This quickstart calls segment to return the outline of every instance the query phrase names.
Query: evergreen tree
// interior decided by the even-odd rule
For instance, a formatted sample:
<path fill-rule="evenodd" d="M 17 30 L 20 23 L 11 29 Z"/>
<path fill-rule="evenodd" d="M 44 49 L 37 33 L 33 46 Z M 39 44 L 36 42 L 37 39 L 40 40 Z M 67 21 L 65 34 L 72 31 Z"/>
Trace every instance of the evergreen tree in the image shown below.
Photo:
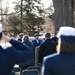
<path fill-rule="evenodd" d="M 17 13 L 21 20 L 21 30 L 22 32 L 26 32 L 27 34 L 32 35 L 37 32 L 39 33 L 39 32 L 43 30 L 43 26 L 42 26 L 44 23 L 45 22 L 43 18 L 43 12 L 44 12 L 41 7 L 42 3 L 41 5 L 40 0 L 22 0 L 20 1 L 16 4 L 15 9 L 16 13 Z"/>

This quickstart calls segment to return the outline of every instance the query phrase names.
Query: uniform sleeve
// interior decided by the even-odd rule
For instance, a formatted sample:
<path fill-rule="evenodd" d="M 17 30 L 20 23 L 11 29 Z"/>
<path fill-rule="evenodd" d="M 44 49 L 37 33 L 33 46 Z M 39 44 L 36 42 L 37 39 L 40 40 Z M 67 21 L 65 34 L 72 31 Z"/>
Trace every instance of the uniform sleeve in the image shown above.
<path fill-rule="evenodd" d="M 28 49 L 29 48 L 22 43 L 16 40 L 12 39 L 11 38 L 10 43 L 15 49 L 22 50 Z"/>
<path fill-rule="evenodd" d="M 12 47 L 8 48 L 7 47 L 7 51 L 11 57 L 12 62 L 16 64 L 23 63 L 27 61 L 33 57 L 33 53 L 31 49 L 25 45 L 24 45 L 21 43 L 17 41 L 12 39 L 13 40 L 10 40 L 11 45 L 12 43 Z"/>
<path fill-rule="evenodd" d="M 50 67 L 46 64 L 48 63 L 44 57 L 43 62 L 42 68 L 41 75 L 52 75 L 51 70 L 47 68 Z"/>

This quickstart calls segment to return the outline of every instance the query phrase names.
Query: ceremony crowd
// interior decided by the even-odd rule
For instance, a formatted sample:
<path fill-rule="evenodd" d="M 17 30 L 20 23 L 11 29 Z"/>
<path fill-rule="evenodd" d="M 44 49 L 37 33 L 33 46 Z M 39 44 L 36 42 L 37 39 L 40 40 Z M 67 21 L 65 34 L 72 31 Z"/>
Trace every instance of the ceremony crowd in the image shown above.
<path fill-rule="evenodd" d="M 29 36 L 24 34 L 25 33 L 21 33 L 20 32 L 19 37 L 17 40 L 8 36 L 3 34 L 3 28 L 1 23 L 0 26 L 0 40 L 5 40 L 5 41 L 10 43 L 12 47 L 2 48 L 2 46 L 0 46 L 0 75 L 11 75 L 11 73 L 15 64 L 19 65 L 20 69 L 21 67 L 21 73 L 24 69 L 25 70 L 30 66 L 35 66 L 35 53 L 36 47 L 39 47 L 38 56 L 38 66 L 42 67 L 41 68 L 41 72 L 40 75 L 75 75 L 75 28 L 66 26 L 60 27 L 59 31 L 58 32 L 55 36 L 51 36 L 51 33 L 48 32 L 45 34 L 44 41 L 43 41 L 39 38 L 39 34 L 38 33 L 34 34 L 34 40 L 30 41 Z M 57 51 L 57 46 L 59 45 L 60 49 L 61 50 Z M 60 40 L 60 45 L 59 43 Z"/>

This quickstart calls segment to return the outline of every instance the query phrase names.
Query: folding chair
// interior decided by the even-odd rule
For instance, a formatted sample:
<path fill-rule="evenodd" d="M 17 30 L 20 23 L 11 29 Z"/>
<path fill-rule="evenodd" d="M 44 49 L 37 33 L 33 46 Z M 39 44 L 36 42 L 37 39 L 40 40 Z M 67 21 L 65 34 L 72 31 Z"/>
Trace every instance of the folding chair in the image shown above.
<path fill-rule="evenodd" d="M 22 73 L 22 75 L 39 75 L 39 74 L 38 70 L 24 70 Z"/>
<path fill-rule="evenodd" d="M 11 75 L 15 75 L 15 72 L 13 71 L 12 70 Z"/>
<path fill-rule="evenodd" d="M 16 75 L 20 75 L 21 71 L 20 67 L 16 67 L 12 69 L 13 73 L 14 71 Z"/>
<path fill-rule="evenodd" d="M 38 60 L 39 50 L 40 46 L 37 46 L 35 49 L 35 66 L 38 66 Z"/>
<path fill-rule="evenodd" d="M 40 74 L 41 70 L 41 66 L 30 66 L 26 69 L 28 70 L 32 70 L 30 69 L 34 70 L 35 69 L 39 71 Z"/>

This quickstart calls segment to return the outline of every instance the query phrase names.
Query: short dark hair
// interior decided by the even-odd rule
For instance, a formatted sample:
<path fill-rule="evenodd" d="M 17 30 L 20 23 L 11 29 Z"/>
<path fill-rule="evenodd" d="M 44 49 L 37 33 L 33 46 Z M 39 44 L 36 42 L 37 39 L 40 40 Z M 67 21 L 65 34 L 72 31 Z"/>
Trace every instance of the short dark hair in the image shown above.
<path fill-rule="evenodd" d="M 50 33 L 46 33 L 45 36 L 46 38 L 50 38 L 51 37 Z"/>

